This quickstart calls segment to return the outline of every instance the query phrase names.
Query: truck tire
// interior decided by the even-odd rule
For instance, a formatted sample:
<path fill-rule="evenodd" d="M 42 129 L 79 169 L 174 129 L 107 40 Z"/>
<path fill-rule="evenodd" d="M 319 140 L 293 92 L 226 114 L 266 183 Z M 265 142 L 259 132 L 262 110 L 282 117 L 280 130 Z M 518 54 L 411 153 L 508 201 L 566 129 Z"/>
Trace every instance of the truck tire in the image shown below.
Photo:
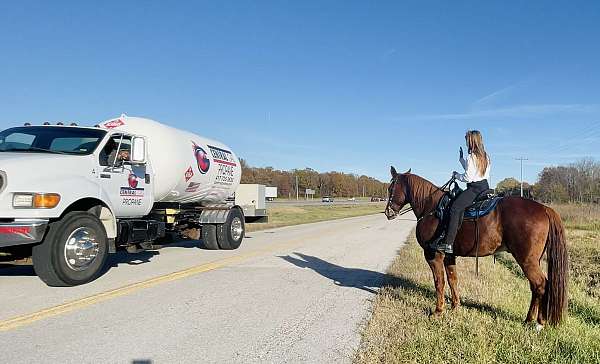
<path fill-rule="evenodd" d="M 224 224 L 217 225 L 217 239 L 220 248 L 224 250 L 231 250 L 236 249 L 240 246 L 245 234 L 245 226 L 243 213 L 238 208 L 234 208 L 229 211 L 228 216 Z"/>
<path fill-rule="evenodd" d="M 217 228 L 215 225 L 207 224 L 202 226 L 202 239 L 203 245 L 206 249 L 211 250 L 218 250 L 219 246 L 217 240 Z"/>
<path fill-rule="evenodd" d="M 50 286 L 73 286 L 87 283 L 97 278 L 102 272 L 108 253 L 108 241 L 105 229 L 99 218 L 88 212 L 73 211 L 68 213 L 60 220 L 50 223 L 47 233 L 42 243 L 32 247 L 32 257 L 34 270 L 40 279 Z"/>

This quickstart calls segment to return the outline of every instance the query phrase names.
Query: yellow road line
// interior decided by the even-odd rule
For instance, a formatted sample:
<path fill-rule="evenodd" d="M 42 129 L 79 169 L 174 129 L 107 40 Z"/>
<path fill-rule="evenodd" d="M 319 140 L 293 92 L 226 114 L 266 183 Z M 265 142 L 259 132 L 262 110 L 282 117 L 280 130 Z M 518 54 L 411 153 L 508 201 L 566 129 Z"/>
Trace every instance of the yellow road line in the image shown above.
<path fill-rule="evenodd" d="M 306 239 L 295 239 L 282 244 L 275 244 L 270 247 L 265 249 L 261 249 L 189 268 L 176 272 L 167 274 L 107 291 L 96 294 L 32 313 L 26 314 L 2 321 L 0 321 L 0 332 L 12 330 L 45 319 L 80 309 L 105 301 L 164 283 L 182 279 L 188 277 L 234 264 L 262 254 L 270 253 L 280 249 L 295 245 L 299 242 L 304 242 Z M 320 233 L 326 233 L 334 229 L 327 229 Z"/>
<path fill-rule="evenodd" d="M 2 321 L 0 321 L 0 332 L 7 331 L 21 327 L 43 319 L 66 313 L 118 297 L 126 295 L 142 289 L 153 287 L 159 284 L 180 279 L 226 266 L 244 260 L 257 254 L 248 254 L 246 255 L 240 255 L 209 263 L 197 266 L 176 272 L 157 277 L 144 281 L 128 285 L 115 289 L 103 292 L 56 306 Z"/>

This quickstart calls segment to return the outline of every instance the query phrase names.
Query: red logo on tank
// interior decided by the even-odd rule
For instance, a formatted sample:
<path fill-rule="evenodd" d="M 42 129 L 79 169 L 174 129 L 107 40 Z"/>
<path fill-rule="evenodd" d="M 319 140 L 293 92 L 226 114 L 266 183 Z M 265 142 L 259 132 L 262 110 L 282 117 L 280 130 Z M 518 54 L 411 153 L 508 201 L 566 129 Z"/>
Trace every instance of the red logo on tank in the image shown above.
<path fill-rule="evenodd" d="M 105 128 L 109 128 L 110 129 L 115 128 L 126 124 L 120 119 L 116 119 L 106 123 L 104 125 Z"/>
<path fill-rule="evenodd" d="M 134 174 L 130 174 L 128 178 L 128 181 L 130 188 L 137 188 L 138 184 L 138 180 L 136 175 Z"/>
<path fill-rule="evenodd" d="M 192 142 L 193 144 L 194 155 L 196 159 L 198 168 L 198 169 L 202 175 L 203 174 L 207 173 L 210 167 L 210 160 L 206 152 L 203 148 Z"/>
<path fill-rule="evenodd" d="M 188 182 L 193 176 L 194 175 L 192 167 L 191 166 L 186 170 L 185 175 L 185 181 Z"/>

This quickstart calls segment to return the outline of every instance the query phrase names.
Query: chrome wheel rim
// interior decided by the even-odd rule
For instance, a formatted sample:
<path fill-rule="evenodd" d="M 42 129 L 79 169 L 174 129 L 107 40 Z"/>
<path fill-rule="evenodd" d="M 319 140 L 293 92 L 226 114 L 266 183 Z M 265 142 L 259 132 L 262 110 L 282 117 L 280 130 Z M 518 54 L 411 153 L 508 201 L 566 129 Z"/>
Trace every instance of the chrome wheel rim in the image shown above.
<path fill-rule="evenodd" d="M 231 225 L 231 233 L 233 240 L 237 240 L 236 241 L 240 239 L 243 233 L 243 225 L 241 219 L 238 217 L 236 217 L 232 220 Z"/>
<path fill-rule="evenodd" d="M 99 246 L 97 236 L 91 229 L 84 227 L 80 227 L 72 232 L 67 239 L 64 250 L 64 256 L 68 267 L 75 271 L 82 271 L 88 268 L 94 261 L 98 255 L 99 251 Z"/>

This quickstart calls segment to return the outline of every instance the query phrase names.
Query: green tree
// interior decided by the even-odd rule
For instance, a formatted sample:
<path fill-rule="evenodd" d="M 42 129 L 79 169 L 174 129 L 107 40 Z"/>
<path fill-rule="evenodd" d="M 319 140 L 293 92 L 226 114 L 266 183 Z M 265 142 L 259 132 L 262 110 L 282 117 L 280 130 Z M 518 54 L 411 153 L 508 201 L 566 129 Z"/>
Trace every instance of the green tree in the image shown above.
<path fill-rule="evenodd" d="M 517 193 L 520 189 L 520 182 L 514 178 L 510 177 L 504 179 L 497 184 L 496 189 L 497 193 L 508 195 L 512 195 Z"/>

